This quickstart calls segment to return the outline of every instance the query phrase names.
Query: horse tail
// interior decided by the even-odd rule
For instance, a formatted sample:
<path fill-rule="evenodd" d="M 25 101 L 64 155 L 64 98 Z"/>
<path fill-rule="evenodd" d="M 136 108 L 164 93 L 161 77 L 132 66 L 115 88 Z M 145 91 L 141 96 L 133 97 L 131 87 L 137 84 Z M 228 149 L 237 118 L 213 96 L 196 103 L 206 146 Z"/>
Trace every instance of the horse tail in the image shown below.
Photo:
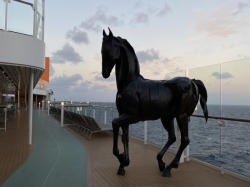
<path fill-rule="evenodd" d="M 208 115 L 208 111 L 206 101 L 207 103 L 207 91 L 202 81 L 201 80 L 197 80 L 193 79 L 192 80 L 198 87 L 199 92 L 200 96 L 200 103 L 203 110 L 203 112 L 207 123 Z"/>

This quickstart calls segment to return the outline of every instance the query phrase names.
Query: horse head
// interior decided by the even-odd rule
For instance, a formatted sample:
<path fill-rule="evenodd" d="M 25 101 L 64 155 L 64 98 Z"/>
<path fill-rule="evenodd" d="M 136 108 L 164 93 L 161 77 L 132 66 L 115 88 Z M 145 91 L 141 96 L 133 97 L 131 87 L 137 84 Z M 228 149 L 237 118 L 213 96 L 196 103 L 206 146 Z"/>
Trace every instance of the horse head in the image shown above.
<path fill-rule="evenodd" d="M 111 72 L 113 68 L 116 63 L 116 58 L 117 60 L 120 56 L 120 49 L 118 45 L 116 45 L 116 43 L 114 39 L 113 35 L 110 29 L 109 30 L 109 35 L 106 34 L 104 30 L 103 31 L 103 39 L 101 52 L 102 54 L 102 74 L 104 78 L 108 78 L 109 77 Z"/>

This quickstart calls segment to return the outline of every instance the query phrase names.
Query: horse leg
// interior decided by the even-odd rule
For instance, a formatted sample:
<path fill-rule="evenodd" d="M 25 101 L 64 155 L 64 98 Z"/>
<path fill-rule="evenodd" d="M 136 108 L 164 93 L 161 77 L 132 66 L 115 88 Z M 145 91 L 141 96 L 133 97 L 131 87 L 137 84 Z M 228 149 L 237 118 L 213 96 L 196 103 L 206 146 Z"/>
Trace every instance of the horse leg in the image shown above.
<path fill-rule="evenodd" d="M 122 141 L 124 145 L 124 150 L 125 156 L 124 154 L 125 160 L 125 166 L 128 166 L 130 162 L 129 157 L 129 125 L 124 125 L 122 128 L 123 133 L 122 140 Z"/>
<path fill-rule="evenodd" d="M 165 164 L 162 159 L 164 155 L 167 150 L 176 140 L 174 128 L 174 117 L 167 116 L 163 116 L 161 119 L 161 121 L 165 129 L 168 133 L 168 140 L 164 147 L 163 148 L 157 155 L 157 157 L 159 169 L 162 172 L 165 168 Z"/>
<path fill-rule="evenodd" d="M 124 131 L 125 129 L 125 135 L 123 131 L 122 139 L 126 140 L 126 126 L 130 125 L 128 124 L 137 123 L 139 120 L 139 118 L 134 116 L 131 116 L 127 114 L 122 114 L 122 115 L 117 118 L 116 118 L 112 121 L 113 133 L 113 153 L 118 159 L 120 163 L 120 165 L 117 174 L 120 175 L 125 175 L 125 171 L 124 168 L 126 164 L 126 157 L 125 159 L 127 152 L 126 154 L 127 149 L 123 150 L 125 151 L 125 153 L 119 154 L 118 143 L 118 139 L 119 129 L 121 126 Z M 127 133 L 128 135 L 128 132 Z"/>
<path fill-rule="evenodd" d="M 188 127 L 188 117 L 185 112 L 184 114 L 179 115 L 176 117 L 181 134 L 181 144 L 175 157 L 171 163 L 167 166 L 166 167 L 162 174 L 162 176 L 167 177 L 171 177 L 171 173 L 170 173 L 172 168 L 178 168 L 180 158 L 184 149 L 189 145 Z"/>

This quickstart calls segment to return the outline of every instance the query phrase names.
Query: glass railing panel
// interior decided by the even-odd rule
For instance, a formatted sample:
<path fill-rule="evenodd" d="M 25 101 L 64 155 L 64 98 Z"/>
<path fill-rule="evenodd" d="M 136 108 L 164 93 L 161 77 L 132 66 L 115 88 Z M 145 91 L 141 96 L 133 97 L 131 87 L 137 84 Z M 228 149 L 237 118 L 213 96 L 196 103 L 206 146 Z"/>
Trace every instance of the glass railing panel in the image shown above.
<path fill-rule="evenodd" d="M 42 5 L 41 1 L 38 0 L 37 3 L 37 38 L 41 40 L 42 40 L 43 30 L 43 26 L 42 21 L 43 23 L 42 16 L 42 11 L 43 13 L 42 9 Z"/>
<path fill-rule="evenodd" d="M 222 167 L 224 168 L 243 175 L 250 177 L 250 135 L 249 137 L 250 131 L 250 124 L 248 123 L 242 122 L 226 121 L 225 126 L 226 127 L 222 127 Z"/>
<path fill-rule="evenodd" d="M 160 118 L 159 120 L 151 121 L 147 121 L 147 127 L 148 135 L 147 133 L 148 142 L 161 146 L 163 146 L 166 136 L 167 136 L 165 130 L 162 125 Z"/>
<path fill-rule="evenodd" d="M 8 5 L 8 31 L 12 31 L 29 35 L 33 35 L 33 26 L 34 12 L 31 6 L 26 4 L 21 3 L 16 1 L 11 1 Z"/>
<path fill-rule="evenodd" d="M 108 126 L 112 126 L 112 121 L 114 118 L 113 119 L 113 114 L 116 109 L 108 108 L 110 109 L 106 109 L 107 117 L 106 118 L 106 122 Z"/>
<path fill-rule="evenodd" d="M 2 1 L 0 1 L 0 30 L 5 30 L 5 12 L 6 2 Z"/>
<path fill-rule="evenodd" d="M 250 89 L 249 85 L 250 63 L 250 58 L 224 63 L 222 65 L 222 116 L 227 117 L 233 118 L 237 118 L 250 119 Z M 250 129 L 250 123 L 230 121 L 225 121 L 225 127 L 222 127 L 222 167 L 240 174 L 250 177 L 250 135 L 249 137 Z"/>
<path fill-rule="evenodd" d="M 166 74 L 164 78 L 165 80 L 169 80 L 176 77 L 182 77 L 186 76 L 186 70 L 178 70 L 180 71 L 173 72 Z"/>
<path fill-rule="evenodd" d="M 249 118 L 250 110 L 250 108 L 244 108 L 245 111 L 237 111 L 237 107 L 234 107 L 235 105 L 240 106 L 250 106 L 250 85 L 249 78 L 248 78 L 250 74 L 250 58 L 246 58 L 248 59 L 244 59 L 225 63 L 222 64 L 222 116 L 226 117 L 239 118 Z M 230 105 L 232 106 L 227 106 Z"/>
<path fill-rule="evenodd" d="M 105 109 L 104 108 L 100 108 L 99 117 L 99 123 L 100 123 L 104 124 L 105 122 Z"/>
<path fill-rule="evenodd" d="M 204 118 L 190 117 L 189 129 L 190 145 L 189 143 L 190 151 L 190 156 L 191 156 L 215 165 L 220 166 L 221 158 L 221 130 L 216 121 L 209 118 L 207 124 Z M 189 72 L 189 78 L 194 79 L 201 80 L 204 84 L 206 88 L 208 97 L 207 103 L 208 111 L 209 115 L 216 116 L 220 116 L 220 79 L 218 79 L 216 75 L 220 72 L 220 64 L 215 64 L 217 65 L 212 65 L 198 68 L 190 69 Z M 199 102 L 197 109 L 194 114 L 204 115 L 201 107 Z"/>
<path fill-rule="evenodd" d="M 144 122 L 138 122 L 140 123 L 133 124 L 129 126 L 130 130 L 129 128 L 129 133 L 130 135 L 140 139 L 143 140 L 144 138 Z"/>

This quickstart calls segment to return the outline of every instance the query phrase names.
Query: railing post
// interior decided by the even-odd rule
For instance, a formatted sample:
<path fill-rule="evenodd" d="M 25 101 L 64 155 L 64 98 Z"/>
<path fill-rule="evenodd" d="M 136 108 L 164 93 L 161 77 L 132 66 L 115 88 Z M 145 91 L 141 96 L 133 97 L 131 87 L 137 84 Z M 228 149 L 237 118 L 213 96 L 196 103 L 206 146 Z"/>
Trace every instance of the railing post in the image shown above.
<path fill-rule="evenodd" d="M 8 107 L 4 108 L 5 114 L 5 130 L 6 132 L 7 120 L 7 108 Z"/>
<path fill-rule="evenodd" d="M 61 102 L 61 127 L 63 127 L 64 121 L 64 102 Z"/>
<path fill-rule="evenodd" d="M 34 3 L 33 8 L 34 12 L 33 25 L 34 23 L 33 28 L 33 37 L 37 38 L 37 0 L 34 0 Z"/>
<path fill-rule="evenodd" d="M 40 109 L 40 101 L 39 103 L 39 111 Z"/>
<path fill-rule="evenodd" d="M 48 117 L 49 115 L 50 105 L 50 101 L 48 101 Z"/>
<path fill-rule="evenodd" d="M 177 132 L 176 143 L 176 147 L 177 151 L 176 149 L 177 152 L 179 148 L 181 143 L 181 135 L 180 130 L 178 126 L 178 122 L 176 126 L 177 126 Z M 183 163 L 184 161 L 184 153 L 181 154 L 183 155 L 181 155 L 179 163 Z"/>
<path fill-rule="evenodd" d="M 44 100 L 42 100 L 42 112 L 44 108 Z"/>
<path fill-rule="evenodd" d="M 93 106 L 93 117 L 95 120 L 95 108 Z"/>
<path fill-rule="evenodd" d="M 144 144 L 147 144 L 147 121 L 144 121 Z"/>
<path fill-rule="evenodd" d="M 104 110 L 105 108 L 104 115 L 104 122 L 105 126 L 107 123 L 106 118 L 107 120 L 107 111 L 105 107 Z"/>
<path fill-rule="evenodd" d="M 45 0 L 42 0 L 42 41 L 44 41 L 44 25 L 45 25 L 44 23 L 45 19 L 44 21 L 45 17 Z"/>
<path fill-rule="evenodd" d="M 189 155 L 189 144 L 185 149 L 184 151 L 185 155 L 186 162 L 187 161 L 189 161 L 190 160 Z"/>
<path fill-rule="evenodd" d="M 87 107 L 85 107 L 85 117 L 86 115 L 86 111 Z"/>
<path fill-rule="evenodd" d="M 8 4 L 9 2 L 10 1 L 6 0 L 5 13 L 5 31 L 7 31 L 7 27 L 8 17 Z"/>

